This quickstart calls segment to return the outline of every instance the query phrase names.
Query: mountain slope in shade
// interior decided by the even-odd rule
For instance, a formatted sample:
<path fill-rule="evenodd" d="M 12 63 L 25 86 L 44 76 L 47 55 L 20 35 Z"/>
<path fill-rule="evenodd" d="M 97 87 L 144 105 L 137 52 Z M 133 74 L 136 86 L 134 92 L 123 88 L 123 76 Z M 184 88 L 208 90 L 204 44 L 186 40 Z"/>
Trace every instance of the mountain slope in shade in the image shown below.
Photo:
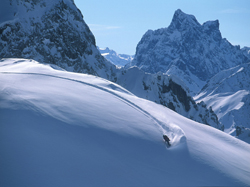
<path fill-rule="evenodd" d="M 249 117 L 250 109 L 250 62 L 221 72 L 214 76 L 205 86 L 198 95 L 193 98 L 198 102 L 203 101 L 210 107 L 212 107 L 214 111 L 217 115 L 219 119 L 219 121 L 223 123 L 225 128 L 225 132 L 237 137 L 249 143 L 250 143 L 250 115 Z"/>
<path fill-rule="evenodd" d="M 213 128 L 192 121 L 160 105 L 137 97 L 116 84 L 94 76 L 67 72 L 54 65 L 44 65 L 31 60 L 17 59 L 5 59 L 0 62 L 0 134 L 1 163 L 0 172 L 0 186 L 7 186 L 247 186 L 250 182 L 249 176 L 250 170 L 250 145 Z M 162 139 L 162 134 L 167 134 L 171 140 L 172 147 L 167 148 Z"/>
<path fill-rule="evenodd" d="M 115 65 L 119 67 L 122 67 L 129 63 L 133 60 L 133 55 L 119 54 L 114 51 L 114 50 L 107 48 L 109 47 L 103 48 L 101 48 L 97 47 L 100 52 L 107 60 L 111 62 Z"/>
<path fill-rule="evenodd" d="M 223 39 L 219 30 L 219 24 L 218 20 L 214 21 L 207 21 L 201 25 L 193 15 L 184 14 L 180 9 L 175 12 L 171 23 L 169 27 L 160 29 L 154 31 L 150 30 L 146 32 L 137 46 L 134 60 L 126 67 L 137 66 L 148 73 L 156 73 L 160 71 L 169 75 L 175 75 L 182 79 L 190 90 L 191 94 L 193 95 L 197 94 L 210 78 L 222 70 L 234 67 L 240 64 L 247 63 L 249 59 L 248 57 L 244 55 L 239 46 L 233 46 L 225 39 Z"/>

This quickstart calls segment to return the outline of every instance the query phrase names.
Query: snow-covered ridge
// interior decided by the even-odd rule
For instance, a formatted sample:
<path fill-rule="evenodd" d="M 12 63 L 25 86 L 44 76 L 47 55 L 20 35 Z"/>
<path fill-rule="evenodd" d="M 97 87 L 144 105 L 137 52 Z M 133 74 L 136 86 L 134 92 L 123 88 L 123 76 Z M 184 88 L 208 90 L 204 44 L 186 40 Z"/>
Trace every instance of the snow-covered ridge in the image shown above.
<path fill-rule="evenodd" d="M 243 140 L 250 143 L 250 119 L 249 115 L 250 107 L 249 109 L 250 101 L 250 64 L 248 63 L 226 70 L 222 71 L 213 77 L 211 79 L 204 87 L 198 95 L 193 98 L 198 102 L 203 101 L 209 106 L 211 106 L 218 117 L 220 122 L 224 124 L 226 132 Z"/>
<path fill-rule="evenodd" d="M 0 63 L 0 140 L 1 157 L 0 162 L 0 182 L 1 186 L 91 186 L 163 186 L 167 185 L 190 186 L 244 186 L 250 183 L 249 175 L 250 171 L 250 145 L 243 142 L 218 130 L 190 120 L 158 104 L 137 97 L 118 85 L 106 80 L 94 76 L 63 71 L 53 65 L 41 64 L 32 60 L 18 59 L 2 59 Z M 162 139 L 163 132 L 170 137 L 172 146 L 168 149 Z"/>

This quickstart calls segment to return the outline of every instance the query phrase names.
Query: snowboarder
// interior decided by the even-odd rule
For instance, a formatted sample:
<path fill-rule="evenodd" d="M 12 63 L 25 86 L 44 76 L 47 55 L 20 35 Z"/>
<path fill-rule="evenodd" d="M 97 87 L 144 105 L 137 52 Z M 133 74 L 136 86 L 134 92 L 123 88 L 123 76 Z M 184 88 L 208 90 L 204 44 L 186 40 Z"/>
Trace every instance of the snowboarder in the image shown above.
<path fill-rule="evenodd" d="M 169 143 L 170 140 L 167 135 L 163 135 L 163 137 L 166 143 L 167 141 L 169 147 L 170 146 L 172 145 Z"/>

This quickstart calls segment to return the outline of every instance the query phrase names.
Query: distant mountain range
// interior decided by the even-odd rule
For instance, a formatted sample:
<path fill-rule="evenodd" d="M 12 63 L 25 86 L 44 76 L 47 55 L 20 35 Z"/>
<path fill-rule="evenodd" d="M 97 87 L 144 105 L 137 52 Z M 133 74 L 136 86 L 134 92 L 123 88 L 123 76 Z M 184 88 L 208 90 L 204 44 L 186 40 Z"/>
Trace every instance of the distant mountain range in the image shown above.
<path fill-rule="evenodd" d="M 122 67 L 129 63 L 133 60 L 134 56 L 134 55 L 119 54 L 117 53 L 113 50 L 108 48 L 109 47 L 103 48 L 101 48 L 97 47 L 101 54 L 103 56 L 109 61 L 115 65 L 119 67 Z"/>

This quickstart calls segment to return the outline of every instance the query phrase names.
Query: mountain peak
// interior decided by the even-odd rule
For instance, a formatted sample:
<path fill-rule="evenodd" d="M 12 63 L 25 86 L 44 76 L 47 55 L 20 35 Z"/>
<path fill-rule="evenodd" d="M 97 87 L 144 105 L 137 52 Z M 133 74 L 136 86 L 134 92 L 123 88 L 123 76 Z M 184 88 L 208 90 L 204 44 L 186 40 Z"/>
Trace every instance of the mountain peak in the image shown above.
<path fill-rule="evenodd" d="M 181 9 L 177 9 L 174 14 L 175 15 L 182 15 L 186 16 L 187 14 L 184 13 Z"/>
<path fill-rule="evenodd" d="M 187 26 L 192 26 L 192 27 L 196 26 L 200 26 L 199 22 L 196 20 L 195 16 L 184 13 L 182 10 L 178 9 L 175 12 L 171 23 L 170 26 L 171 27 L 178 29 L 182 29 L 186 27 Z"/>

